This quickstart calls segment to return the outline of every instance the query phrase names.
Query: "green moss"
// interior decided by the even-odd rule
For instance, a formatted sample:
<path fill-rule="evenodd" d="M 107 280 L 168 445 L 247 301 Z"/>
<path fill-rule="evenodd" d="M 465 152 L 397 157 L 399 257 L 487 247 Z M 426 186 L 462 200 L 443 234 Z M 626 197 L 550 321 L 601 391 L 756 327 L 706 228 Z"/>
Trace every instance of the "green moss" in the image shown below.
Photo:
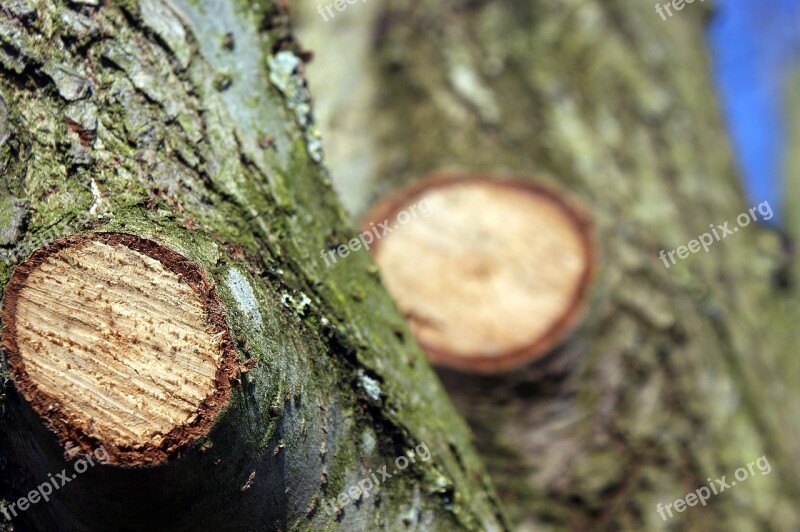
<path fill-rule="evenodd" d="M 241 378 L 228 408 L 209 436 L 200 442 L 200 463 L 212 468 L 217 457 L 230 471 L 210 484 L 202 479 L 203 470 L 185 472 L 187 485 L 201 485 L 197 497 L 210 497 L 214 489 L 239 491 L 251 474 L 268 475 L 282 460 L 290 473 L 276 489 L 294 512 L 326 492 L 319 477 L 326 472 L 329 490 L 339 490 L 367 469 L 394 459 L 399 450 L 423 441 L 437 450 L 431 464 L 420 464 L 383 488 L 384 499 L 399 504 L 353 506 L 342 523 L 317 511 L 294 517 L 292 527 L 339 529 L 354 523 L 402 523 L 401 508 L 419 492 L 427 495 L 415 505 L 435 516 L 434 524 L 449 531 L 455 523 L 476 530 L 482 518 L 495 523 L 496 504 L 485 494 L 491 489 L 471 476 L 481 468 L 469 445 L 469 432 L 457 417 L 418 349 L 399 340 L 395 332 L 402 320 L 374 274 L 374 267 L 367 253 L 352 254 L 346 262 L 324 270 L 317 256 L 331 239 L 351 239 L 357 231 L 336 200 L 324 168 L 300 69 L 283 71 L 284 89 L 269 81 L 272 46 L 288 29 L 280 23 L 279 9 L 271 1 L 237 8 L 226 3 L 210 14 L 197 2 L 175 2 L 191 27 L 183 43 L 169 15 L 157 22 L 134 1 L 118 7 L 106 5 L 89 19 L 81 49 L 46 44 L 73 27 L 39 20 L 22 29 L 0 18 L 0 40 L 21 50 L 19 61 L 32 66 L 28 72 L 6 57 L 0 86 L 15 133 L 12 140 L 0 144 L 0 164 L 19 177 L 13 184 L 15 197 L 26 198 L 27 227 L 10 242 L 16 258 L 0 270 L 3 281 L 36 246 L 71 232 L 117 231 L 134 233 L 175 249 L 206 270 L 217 286 L 242 361 L 258 360 Z M 91 77 L 91 91 L 83 94 L 64 73 L 78 55 Z M 366 432 L 375 435 L 376 447 L 368 457 L 354 444 Z M 75 124 L 85 129 L 88 105 L 96 115 L 96 132 L 76 131 Z M 380 402 L 355 377 L 366 374 L 380 391 Z M 220 93 L 213 80 L 228 75 L 234 82 Z M 237 37 L 234 52 L 218 37 L 231 32 Z M 193 517 L 206 524 L 214 516 L 210 506 Z M 453 443 L 470 473 L 462 471 L 449 445 Z M 52 21 L 69 6 L 59 2 L 52 7 Z M 48 64 L 48 77 L 34 77 L 37 65 Z M 264 149 L 261 141 L 264 134 L 270 135 L 272 148 Z M 3 214 L 0 224 L 12 222 Z"/>

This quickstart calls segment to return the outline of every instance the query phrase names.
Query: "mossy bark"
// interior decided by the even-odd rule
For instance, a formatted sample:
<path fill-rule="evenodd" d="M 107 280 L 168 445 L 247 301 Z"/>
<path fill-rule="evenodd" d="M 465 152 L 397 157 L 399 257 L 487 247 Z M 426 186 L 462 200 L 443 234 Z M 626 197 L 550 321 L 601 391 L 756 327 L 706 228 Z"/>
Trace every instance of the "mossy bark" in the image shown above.
<path fill-rule="evenodd" d="M 469 441 L 469 430 L 456 414 L 382 286 L 367 252 L 352 253 L 340 267 L 326 267 L 318 253 L 353 238 L 357 231 L 338 203 L 326 172 L 303 73 L 302 53 L 293 41 L 282 2 L 54 2 L 4 1 L 0 15 L 0 237 L 3 286 L 16 266 L 40 245 L 66 234 L 105 231 L 130 232 L 174 249 L 205 269 L 221 297 L 244 369 L 229 405 L 207 437 L 165 465 L 150 469 L 96 466 L 59 490 L 52 501 L 37 503 L 14 520 L 15 529 L 112 530 L 341 530 L 413 527 L 444 530 L 504 528 L 499 507 Z M 3 368 L 2 423 L 2 495 L 10 503 L 70 464 L 53 438 L 20 399 Z M 375 472 L 423 442 L 432 454 L 382 483 L 371 494 L 330 514 L 322 504 Z"/>
<path fill-rule="evenodd" d="M 364 162 L 333 153 L 332 174 L 354 214 L 364 213 L 372 199 L 441 169 L 519 176 L 555 183 L 581 199 L 594 215 L 601 257 L 593 298 L 582 327 L 543 362 L 507 377 L 479 380 L 442 373 L 448 391 L 475 431 L 478 445 L 517 529 L 634 530 L 669 528 L 684 530 L 788 530 L 800 527 L 800 427 L 797 423 L 800 375 L 796 353 L 797 291 L 774 281 L 786 259 L 778 236 L 753 222 L 702 252 L 667 268 L 659 256 L 711 230 L 709 224 L 735 226 L 737 216 L 754 206 L 745 205 L 717 104 L 704 37 L 710 4 L 690 3 L 665 22 L 648 2 L 577 0 L 489 1 L 392 0 L 369 6 L 357 3 L 324 24 L 310 3 L 304 3 L 300 38 L 318 52 L 308 74 L 324 116 L 323 133 L 335 136 L 344 154 L 371 138 Z M 772 466 L 770 474 L 756 474 L 701 506 L 690 507 L 665 522 L 656 510 L 726 474 L 729 482 L 735 471 L 764 455 Z M 348 100 L 329 72 L 346 61 L 343 48 L 321 46 L 320 36 L 348 28 L 369 49 L 353 52 L 370 60 L 352 71 L 366 99 Z M 357 131 L 341 119 L 353 107 L 368 116 Z"/>

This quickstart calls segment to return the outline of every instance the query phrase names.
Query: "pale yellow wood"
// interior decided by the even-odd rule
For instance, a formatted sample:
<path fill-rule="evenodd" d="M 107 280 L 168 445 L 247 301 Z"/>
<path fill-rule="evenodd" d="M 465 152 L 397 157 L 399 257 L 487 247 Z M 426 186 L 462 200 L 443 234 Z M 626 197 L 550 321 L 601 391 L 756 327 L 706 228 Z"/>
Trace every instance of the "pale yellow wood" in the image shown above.
<path fill-rule="evenodd" d="M 40 391 L 60 401 L 59 417 L 87 436 L 120 448 L 139 447 L 143 444 L 159 445 L 166 434 L 176 427 L 193 422 L 201 404 L 215 389 L 215 378 L 222 359 L 221 336 L 208 321 L 203 301 L 182 276 L 167 269 L 161 262 L 123 245 L 87 241 L 51 254 L 29 274 L 18 294 L 16 305 L 16 340 L 19 354 L 29 378 Z"/>
<path fill-rule="evenodd" d="M 584 289 L 590 255 L 583 227 L 576 220 L 574 214 L 548 192 L 539 194 L 535 189 L 515 184 L 498 184 L 483 180 L 465 180 L 457 183 L 435 184 L 407 197 L 405 202 L 395 203 L 387 214 L 396 229 L 382 238 L 374 252 L 385 283 L 406 316 L 413 334 L 435 361 L 441 361 L 441 354 L 468 359 L 491 359 L 522 351 L 552 333 L 554 327 L 574 310 Z M 416 204 L 416 215 L 404 224 L 397 224 L 396 215 Z"/>

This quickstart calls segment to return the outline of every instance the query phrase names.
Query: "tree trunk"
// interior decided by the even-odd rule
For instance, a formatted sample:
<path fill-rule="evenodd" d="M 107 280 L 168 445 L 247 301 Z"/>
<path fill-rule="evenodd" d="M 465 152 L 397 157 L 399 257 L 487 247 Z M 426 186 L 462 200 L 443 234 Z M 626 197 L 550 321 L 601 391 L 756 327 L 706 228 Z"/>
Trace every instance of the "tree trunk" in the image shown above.
<path fill-rule="evenodd" d="M 303 54 L 292 39 L 282 1 L 212 2 L 142 0 L 138 2 L 20 2 L 4 2 L 0 14 L 0 133 L 2 281 L 5 287 L 17 266 L 40 248 L 15 276 L 14 294 L 58 282 L 67 260 L 47 279 L 33 275 L 58 254 L 100 249 L 119 260 L 120 267 L 96 261 L 97 277 L 70 278 L 70 284 L 106 283 L 101 295 L 123 306 L 143 291 L 125 269 L 142 262 L 159 275 L 151 295 L 170 300 L 163 286 L 190 284 L 206 304 L 219 307 L 214 338 L 232 352 L 238 369 L 213 381 L 226 401 L 198 415 L 214 422 L 210 431 L 195 423 L 190 441 L 173 440 L 131 455 L 122 445 L 105 449 L 108 462 L 56 483 L 51 500 L 20 502 L 26 494 L 90 457 L 104 458 L 91 424 L 81 433 L 62 412 L 25 401 L 9 377 L 15 370 L 19 385 L 19 352 L 3 363 L 2 437 L 3 512 L 15 513 L 13 530 L 342 530 L 411 527 L 436 530 L 505 528 L 496 499 L 470 443 L 467 426 L 459 419 L 380 283 L 373 264 L 365 252 L 348 256 L 346 267 L 326 268 L 319 253 L 357 234 L 331 190 L 303 76 Z M 5 303 L 4 342 L 8 351 L 24 350 L 19 336 L 25 321 L 14 318 L 16 338 L 9 337 L 14 307 L 9 296 Z M 75 329 L 66 328 L 57 345 L 77 342 Z M 73 312 L 84 320 L 89 302 Z M 185 342 L 199 342 L 202 336 L 184 335 Z M 392 478 L 375 475 L 386 465 Z M 68 283 L 64 299 L 74 295 Z"/>
<path fill-rule="evenodd" d="M 658 529 L 666 523 L 680 530 L 788 530 L 800 527 L 800 436 L 796 419 L 800 395 L 796 324 L 800 316 L 796 288 L 779 287 L 774 278 L 786 259 L 777 236 L 753 223 L 701 253 L 665 267 L 658 253 L 684 246 L 716 225 L 737 225 L 737 216 L 755 206 L 744 204 L 709 74 L 710 66 L 703 33 L 710 7 L 697 1 L 663 21 L 649 3 L 580 0 L 401 2 L 355 4 L 326 23 L 307 2 L 299 34 L 317 54 L 308 74 L 317 98 L 323 135 L 337 138 L 331 158 L 335 183 L 353 214 L 365 214 L 371 200 L 439 170 L 529 177 L 569 189 L 592 211 L 600 247 L 600 270 L 583 326 L 544 361 L 502 377 L 478 378 L 441 371 L 447 390 L 476 433 L 477 443 L 517 529 L 632 530 Z M 763 456 L 771 466 L 700 505 L 661 516 L 657 508 L 737 471 Z M 322 46 L 324 39 L 347 30 L 357 46 Z M 358 93 L 343 85 L 334 73 L 340 64 L 350 65 L 349 78 L 358 82 Z"/>

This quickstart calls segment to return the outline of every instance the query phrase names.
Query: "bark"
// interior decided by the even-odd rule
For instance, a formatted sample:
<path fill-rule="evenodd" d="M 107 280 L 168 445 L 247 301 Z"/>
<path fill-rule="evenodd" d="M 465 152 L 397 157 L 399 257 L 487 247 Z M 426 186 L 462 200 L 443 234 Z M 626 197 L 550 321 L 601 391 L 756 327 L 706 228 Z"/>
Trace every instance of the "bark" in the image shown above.
<path fill-rule="evenodd" d="M 656 509 L 720 478 L 764 455 L 773 467 L 707 502 L 674 515 L 666 525 L 680 530 L 788 530 L 800 526 L 797 406 L 800 402 L 796 323 L 800 315 L 796 290 L 774 282 L 786 259 L 777 235 L 754 224 L 667 269 L 657 254 L 674 249 L 747 211 L 709 76 L 709 60 L 703 36 L 709 5 L 694 2 L 664 22 L 648 3 L 581 0 L 402 2 L 355 4 L 325 24 L 307 2 L 299 36 L 318 53 L 309 71 L 311 87 L 319 97 L 323 135 L 337 138 L 331 158 L 335 182 L 354 214 L 364 213 L 372 199 L 441 169 L 531 177 L 569 189 L 589 207 L 596 223 L 601 259 L 590 309 L 581 328 L 543 362 L 504 377 L 476 379 L 442 371 L 447 390 L 476 433 L 477 443 L 517 529 L 632 530 L 656 529 L 666 526 Z M 362 91 L 350 100 L 332 72 L 351 59 L 340 46 L 321 46 L 323 39 L 346 28 L 355 36 L 354 56 L 369 58 L 349 73 Z M 361 161 L 347 156 L 364 145 L 364 138 L 372 139 Z M 366 118 L 345 120 L 348 110 Z"/>
<path fill-rule="evenodd" d="M 318 253 L 357 234 L 331 189 L 303 75 L 302 53 L 292 39 L 282 2 L 59 2 L 3 1 L 0 13 L 0 168 L 2 179 L 0 234 L 3 257 L 0 279 L 4 287 L 16 266 L 43 243 L 71 233 L 128 232 L 174 250 L 198 265 L 215 285 L 243 367 L 228 404 L 209 433 L 190 448 L 177 450 L 166 463 L 149 468 L 96 465 L 57 491 L 51 501 L 35 504 L 14 521 L 14 530 L 339 530 L 411 527 L 436 530 L 505 528 L 498 505 L 469 440 L 468 429 L 456 414 L 381 285 L 369 256 L 363 252 L 348 256 L 346 267 L 326 268 Z M 2 474 L 5 503 L 11 503 L 74 462 L 15 390 L 2 366 Z M 322 504 L 380 469 L 423 443 L 430 449 L 430 461 L 418 461 L 338 512 L 326 513 Z"/>

